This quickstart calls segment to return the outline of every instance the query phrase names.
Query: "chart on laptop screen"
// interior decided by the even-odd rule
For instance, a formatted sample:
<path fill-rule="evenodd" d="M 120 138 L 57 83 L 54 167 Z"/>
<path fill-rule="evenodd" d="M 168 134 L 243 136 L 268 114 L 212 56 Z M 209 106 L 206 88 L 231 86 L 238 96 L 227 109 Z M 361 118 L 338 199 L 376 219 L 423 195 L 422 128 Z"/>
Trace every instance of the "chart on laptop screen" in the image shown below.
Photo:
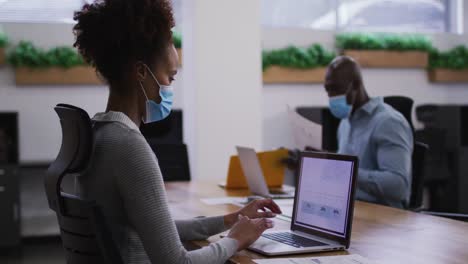
<path fill-rule="evenodd" d="M 315 227 L 344 235 L 347 216 L 347 211 L 353 163 L 349 161 L 334 160 L 314 158 L 304 158 L 301 169 L 301 174 L 300 185 L 298 191 L 298 198 L 296 214 L 296 223 L 310 227 Z"/>

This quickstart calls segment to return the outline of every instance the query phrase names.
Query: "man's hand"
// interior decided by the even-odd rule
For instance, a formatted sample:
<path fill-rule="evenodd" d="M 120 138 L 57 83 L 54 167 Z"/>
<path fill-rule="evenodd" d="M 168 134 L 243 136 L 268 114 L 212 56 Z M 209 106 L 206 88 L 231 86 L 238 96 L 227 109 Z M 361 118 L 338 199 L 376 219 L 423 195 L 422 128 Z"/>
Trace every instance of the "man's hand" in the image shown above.
<path fill-rule="evenodd" d="M 309 146 L 305 146 L 305 151 L 310 151 L 319 152 L 323 152 L 323 150 L 317 149 L 313 147 Z"/>

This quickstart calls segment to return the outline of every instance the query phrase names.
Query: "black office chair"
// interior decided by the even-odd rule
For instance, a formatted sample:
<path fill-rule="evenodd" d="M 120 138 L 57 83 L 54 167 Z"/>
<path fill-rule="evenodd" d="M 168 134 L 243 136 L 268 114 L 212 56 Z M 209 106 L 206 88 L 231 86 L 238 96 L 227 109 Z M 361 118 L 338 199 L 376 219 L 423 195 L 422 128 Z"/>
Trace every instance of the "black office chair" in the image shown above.
<path fill-rule="evenodd" d="M 413 154 L 412 159 L 413 164 L 412 183 L 412 190 L 409 207 L 411 210 L 425 214 L 442 217 L 449 218 L 456 220 L 468 222 L 468 215 L 466 214 L 449 213 L 443 212 L 426 211 L 423 207 L 423 197 L 425 181 L 425 162 L 429 148 L 429 146 L 423 143 L 419 142 L 415 142 Z"/>
<path fill-rule="evenodd" d="M 428 146 L 421 142 L 415 141 L 412 158 L 412 177 L 411 194 L 410 199 L 409 208 L 413 210 L 418 210 L 422 208 L 423 204 L 424 183 L 425 183 L 424 163 L 426 158 L 426 154 L 428 150 Z"/>
<path fill-rule="evenodd" d="M 190 181 L 191 179 L 189 164 L 188 153 L 186 144 L 169 143 L 167 144 L 159 143 L 155 143 L 150 138 L 149 144 L 156 156 L 157 156 L 159 165 L 165 182 L 172 181 Z"/>
<path fill-rule="evenodd" d="M 61 184 L 65 176 L 70 175 L 76 176 L 83 172 L 87 166 L 93 150 L 93 136 L 91 120 L 85 111 L 75 106 L 60 104 L 54 108 L 60 119 L 62 130 L 62 143 L 60 151 L 56 159 L 48 168 L 45 179 L 45 188 L 50 208 L 56 212 L 60 228 L 62 243 L 65 250 L 68 264 L 100 264 L 104 263 L 113 264 L 123 264 L 120 254 L 107 227 L 102 211 L 95 201 L 86 200 L 62 191 Z"/>
<path fill-rule="evenodd" d="M 412 120 L 412 110 L 414 102 L 411 98 L 402 96 L 388 96 L 383 98 L 385 103 L 386 103 L 391 106 L 405 117 L 409 124 L 412 130 L 413 132 L 414 130 L 414 126 Z"/>
<path fill-rule="evenodd" d="M 141 124 L 140 130 L 145 138 L 149 141 L 160 144 L 176 144 L 183 143 L 183 111 L 178 109 L 173 109 L 167 118 L 160 121 L 146 124 Z"/>

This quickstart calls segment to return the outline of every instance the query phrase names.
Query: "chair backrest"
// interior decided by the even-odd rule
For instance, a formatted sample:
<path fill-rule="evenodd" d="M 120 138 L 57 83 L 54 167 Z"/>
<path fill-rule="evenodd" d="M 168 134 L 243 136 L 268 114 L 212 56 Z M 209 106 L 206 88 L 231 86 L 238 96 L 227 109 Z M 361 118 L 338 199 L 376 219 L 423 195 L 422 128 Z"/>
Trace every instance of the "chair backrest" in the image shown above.
<path fill-rule="evenodd" d="M 322 125 L 322 149 L 333 152 L 337 151 L 338 149 L 337 131 L 341 120 L 333 116 L 331 112 L 328 107 L 297 107 L 296 112 L 305 118 L 311 121 Z"/>
<path fill-rule="evenodd" d="M 414 102 L 411 98 L 402 96 L 386 96 L 388 97 L 384 97 L 384 102 L 391 106 L 405 117 L 411 128 L 413 132 L 414 130 L 414 126 L 412 120 L 412 110 Z"/>
<path fill-rule="evenodd" d="M 160 121 L 141 125 L 140 129 L 143 135 L 147 140 L 151 140 L 153 143 L 164 144 L 183 144 L 183 114 L 182 110 L 173 109 L 167 118 Z"/>
<path fill-rule="evenodd" d="M 421 142 L 415 142 L 414 147 L 412 158 L 412 177 L 411 194 L 409 208 L 413 209 L 417 209 L 421 207 L 423 202 L 423 198 L 425 177 L 425 170 L 424 172 L 426 155 L 428 151 L 429 147 L 425 144 Z"/>
<path fill-rule="evenodd" d="M 163 177 L 164 181 L 190 181 L 191 177 L 190 172 L 188 155 L 187 148 L 186 144 L 163 144 L 155 143 L 149 140 L 149 144 L 157 157 L 158 161 Z"/>
<path fill-rule="evenodd" d="M 100 208 L 95 201 L 86 200 L 76 196 L 62 192 L 61 187 L 62 180 L 68 175 L 78 175 L 87 168 L 93 149 L 93 133 L 91 120 L 85 111 L 75 106 L 60 104 L 54 108 L 60 119 L 62 130 L 62 143 L 60 151 L 56 159 L 48 168 L 45 179 L 45 188 L 50 208 L 56 212 L 61 232 L 62 243 L 65 250 L 68 264 L 88 263 L 92 264 L 96 263 L 123 263 L 118 250 L 113 241 Z"/>

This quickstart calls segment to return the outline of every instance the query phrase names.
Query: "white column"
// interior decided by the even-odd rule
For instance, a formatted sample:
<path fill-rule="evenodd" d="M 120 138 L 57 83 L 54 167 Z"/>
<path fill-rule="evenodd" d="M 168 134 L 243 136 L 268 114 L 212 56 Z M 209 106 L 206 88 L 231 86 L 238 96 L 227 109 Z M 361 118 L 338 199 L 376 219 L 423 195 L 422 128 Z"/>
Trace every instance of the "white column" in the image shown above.
<path fill-rule="evenodd" d="M 463 22 L 463 27 L 461 30 L 463 34 L 467 34 L 468 32 L 468 3 L 462 0 L 460 2 L 460 8 L 462 9 L 462 13 L 460 16 L 462 17 L 464 24 Z"/>
<path fill-rule="evenodd" d="M 183 19 L 182 23 L 183 43 L 184 128 L 185 140 L 188 143 L 192 174 L 193 178 L 201 179 L 205 178 L 220 180 L 226 176 L 228 166 L 229 156 L 235 153 L 235 145 L 244 145 L 254 147 L 258 149 L 261 145 L 262 126 L 261 113 L 261 92 L 262 88 L 260 10 L 260 0 L 190 0 L 183 2 Z"/>

